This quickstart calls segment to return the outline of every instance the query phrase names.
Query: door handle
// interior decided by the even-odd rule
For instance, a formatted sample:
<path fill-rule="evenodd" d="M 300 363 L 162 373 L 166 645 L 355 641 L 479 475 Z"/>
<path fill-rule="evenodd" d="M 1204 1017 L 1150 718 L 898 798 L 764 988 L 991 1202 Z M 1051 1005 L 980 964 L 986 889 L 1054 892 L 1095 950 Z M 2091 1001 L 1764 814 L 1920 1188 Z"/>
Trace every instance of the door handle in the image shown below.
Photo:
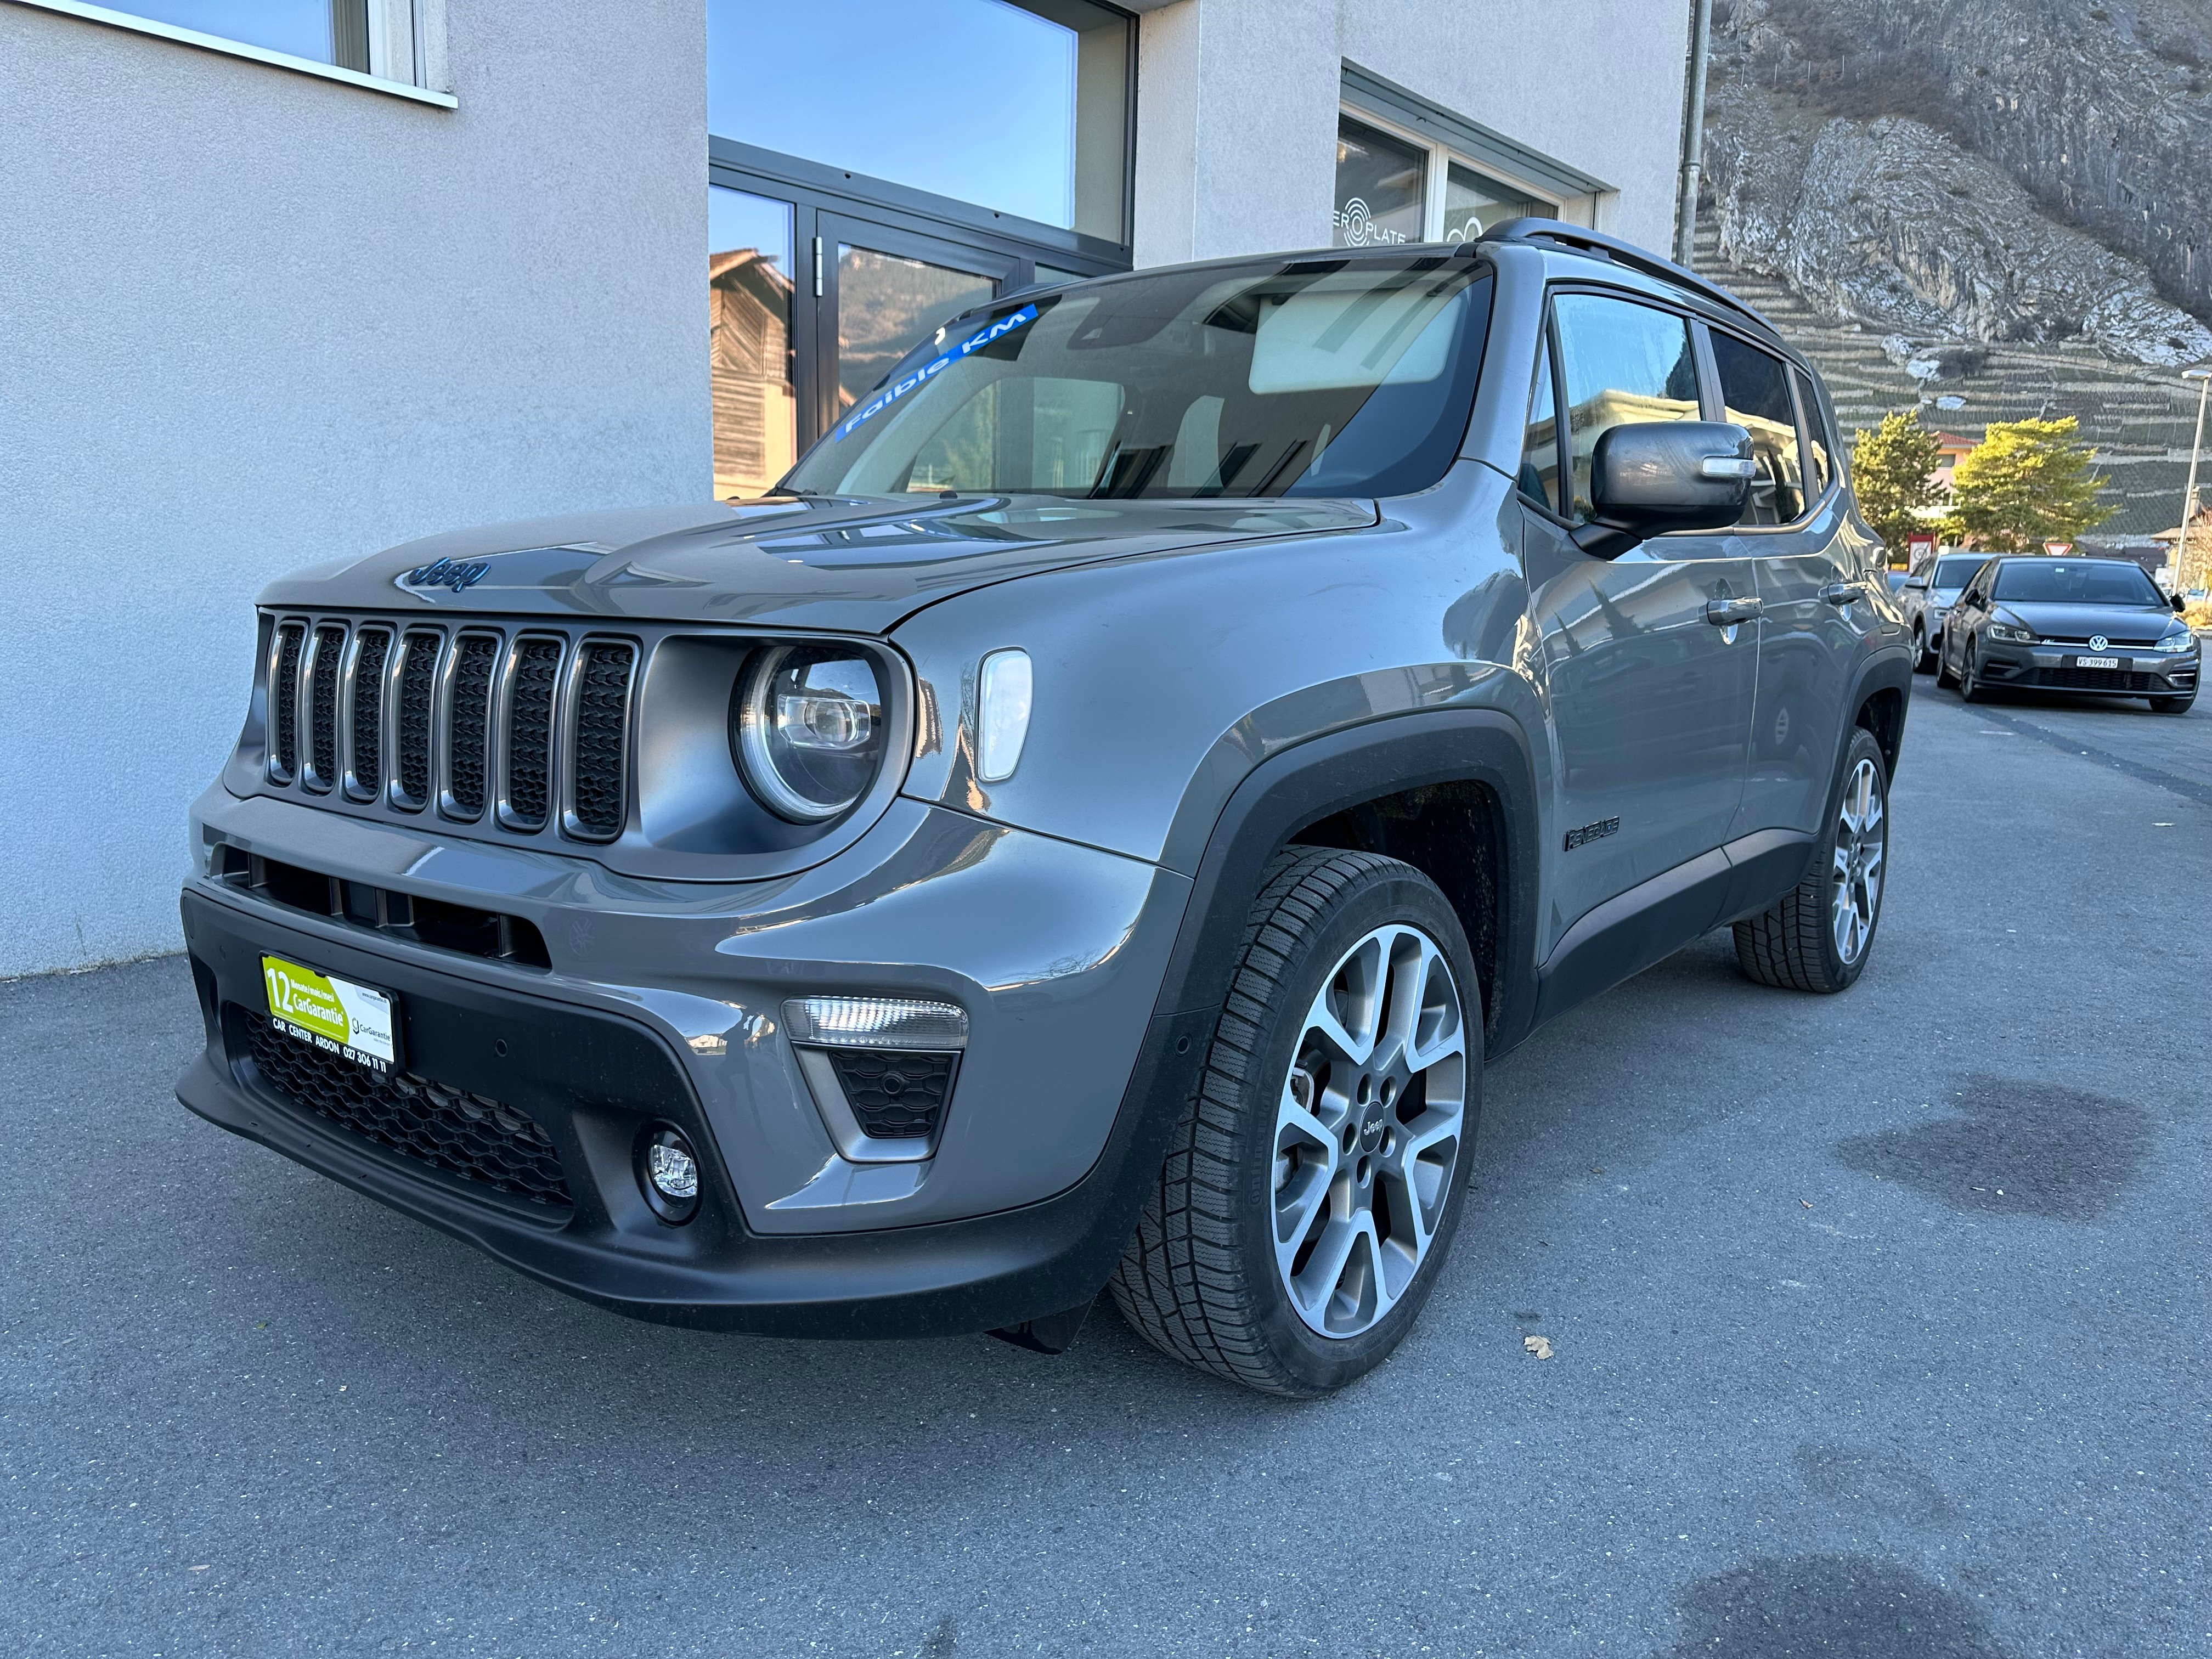
<path fill-rule="evenodd" d="M 1858 588 L 1850 584 L 1836 581 L 1820 589 L 1819 598 L 1825 602 L 1840 607 L 1849 605 L 1863 597 Z"/>
<path fill-rule="evenodd" d="M 1759 598 L 1737 598 L 1734 599 L 1718 599 L 1709 601 L 1705 610 L 1705 619 L 1716 627 L 1729 627 L 1756 619 L 1762 614 L 1763 602 Z"/>

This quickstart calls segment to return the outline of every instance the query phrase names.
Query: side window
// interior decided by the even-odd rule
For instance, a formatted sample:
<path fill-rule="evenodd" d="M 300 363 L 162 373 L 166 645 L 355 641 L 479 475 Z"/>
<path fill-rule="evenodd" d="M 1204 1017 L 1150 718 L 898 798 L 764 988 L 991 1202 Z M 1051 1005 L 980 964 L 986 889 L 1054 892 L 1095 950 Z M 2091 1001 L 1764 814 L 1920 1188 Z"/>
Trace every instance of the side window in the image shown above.
<path fill-rule="evenodd" d="M 1803 497 L 1796 418 L 1787 369 L 1781 360 L 1716 328 L 1710 334 L 1719 376 L 1724 419 L 1749 429 L 1757 470 L 1740 524 L 1775 526 L 1792 523 L 1802 514 Z"/>
<path fill-rule="evenodd" d="M 1613 426 L 1628 423 L 1698 419 L 1701 416 L 1696 367 L 1687 324 L 1680 315 L 1630 301 L 1596 295 L 1571 293 L 1558 295 L 1553 307 L 1569 419 L 1571 460 L 1571 518 L 1579 521 L 1590 516 L 1591 458 L 1599 438 Z"/>
<path fill-rule="evenodd" d="M 1816 500 L 1826 492 L 1833 477 L 1826 417 L 1814 386 L 1802 371 L 1792 370 L 1792 378 L 1796 387 L 1808 455 L 1812 497 Z"/>
<path fill-rule="evenodd" d="M 1547 326 L 1541 341 L 1528 415 L 1523 453 L 1518 474 L 1519 492 L 1534 503 L 1556 510 L 1559 499 L 1558 481 L 1557 404 L 1552 368 L 1550 331 Z"/>

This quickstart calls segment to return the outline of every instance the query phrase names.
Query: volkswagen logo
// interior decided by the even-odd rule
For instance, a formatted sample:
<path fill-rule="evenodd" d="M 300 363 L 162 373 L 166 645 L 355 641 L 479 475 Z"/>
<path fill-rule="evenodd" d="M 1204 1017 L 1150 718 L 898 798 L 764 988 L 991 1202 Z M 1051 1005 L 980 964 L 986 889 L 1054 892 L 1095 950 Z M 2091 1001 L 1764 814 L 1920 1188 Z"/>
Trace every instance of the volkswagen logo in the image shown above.
<path fill-rule="evenodd" d="M 2101 634 L 2091 634 L 2089 637 L 2089 648 L 2093 651 L 2101 651 L 2112 642 Z"/>

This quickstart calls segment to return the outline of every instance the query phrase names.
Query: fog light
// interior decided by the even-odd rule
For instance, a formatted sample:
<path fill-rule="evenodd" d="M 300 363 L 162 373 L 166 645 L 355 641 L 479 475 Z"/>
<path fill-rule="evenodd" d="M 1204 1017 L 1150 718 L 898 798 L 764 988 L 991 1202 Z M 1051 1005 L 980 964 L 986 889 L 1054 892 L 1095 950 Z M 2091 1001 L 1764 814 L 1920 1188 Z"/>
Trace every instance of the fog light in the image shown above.
<path fill-rule="evenodd" d="M 639 1143 L 638 1178 L 647 1203 L 662 1220 L 675 1225 L 688 1221 L 697 1209 L 700 1184 L 698 1160 L 690 1143 L 681 1132 L 665 1125 L 649 1130 Z"/>

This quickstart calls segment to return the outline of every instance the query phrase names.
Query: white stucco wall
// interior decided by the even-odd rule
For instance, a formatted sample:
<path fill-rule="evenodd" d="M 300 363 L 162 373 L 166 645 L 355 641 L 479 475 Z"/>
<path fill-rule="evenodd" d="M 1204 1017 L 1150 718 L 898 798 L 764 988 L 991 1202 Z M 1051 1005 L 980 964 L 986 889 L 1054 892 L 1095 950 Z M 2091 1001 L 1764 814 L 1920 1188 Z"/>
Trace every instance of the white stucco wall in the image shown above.
<path fill-rule="evenodd" d="M 0 975 L 175 949 L 186 808 L 234 740 L 246 697 L 256 589 L 283 570 L 463 524 L 575 508 L 704 497 L 710 487 L 705 299 L 704 21 L 699 0 L 632 0 L 616 14 L 587 0 L 444 0 L 452 112 L 0 1 L 0 102 L 9 135 L 0 183 Z"/>
<path fill-rule="evenodd" d="M 1138 264 L 1328 245 L 1341 66 L 1346 59 L 1615 187 L 1600 206 L 1600 228 L 1663 252 L 1671 243 L 1690 0 L 1176 0 L 1142 19 L 1135 233 Z"/>

